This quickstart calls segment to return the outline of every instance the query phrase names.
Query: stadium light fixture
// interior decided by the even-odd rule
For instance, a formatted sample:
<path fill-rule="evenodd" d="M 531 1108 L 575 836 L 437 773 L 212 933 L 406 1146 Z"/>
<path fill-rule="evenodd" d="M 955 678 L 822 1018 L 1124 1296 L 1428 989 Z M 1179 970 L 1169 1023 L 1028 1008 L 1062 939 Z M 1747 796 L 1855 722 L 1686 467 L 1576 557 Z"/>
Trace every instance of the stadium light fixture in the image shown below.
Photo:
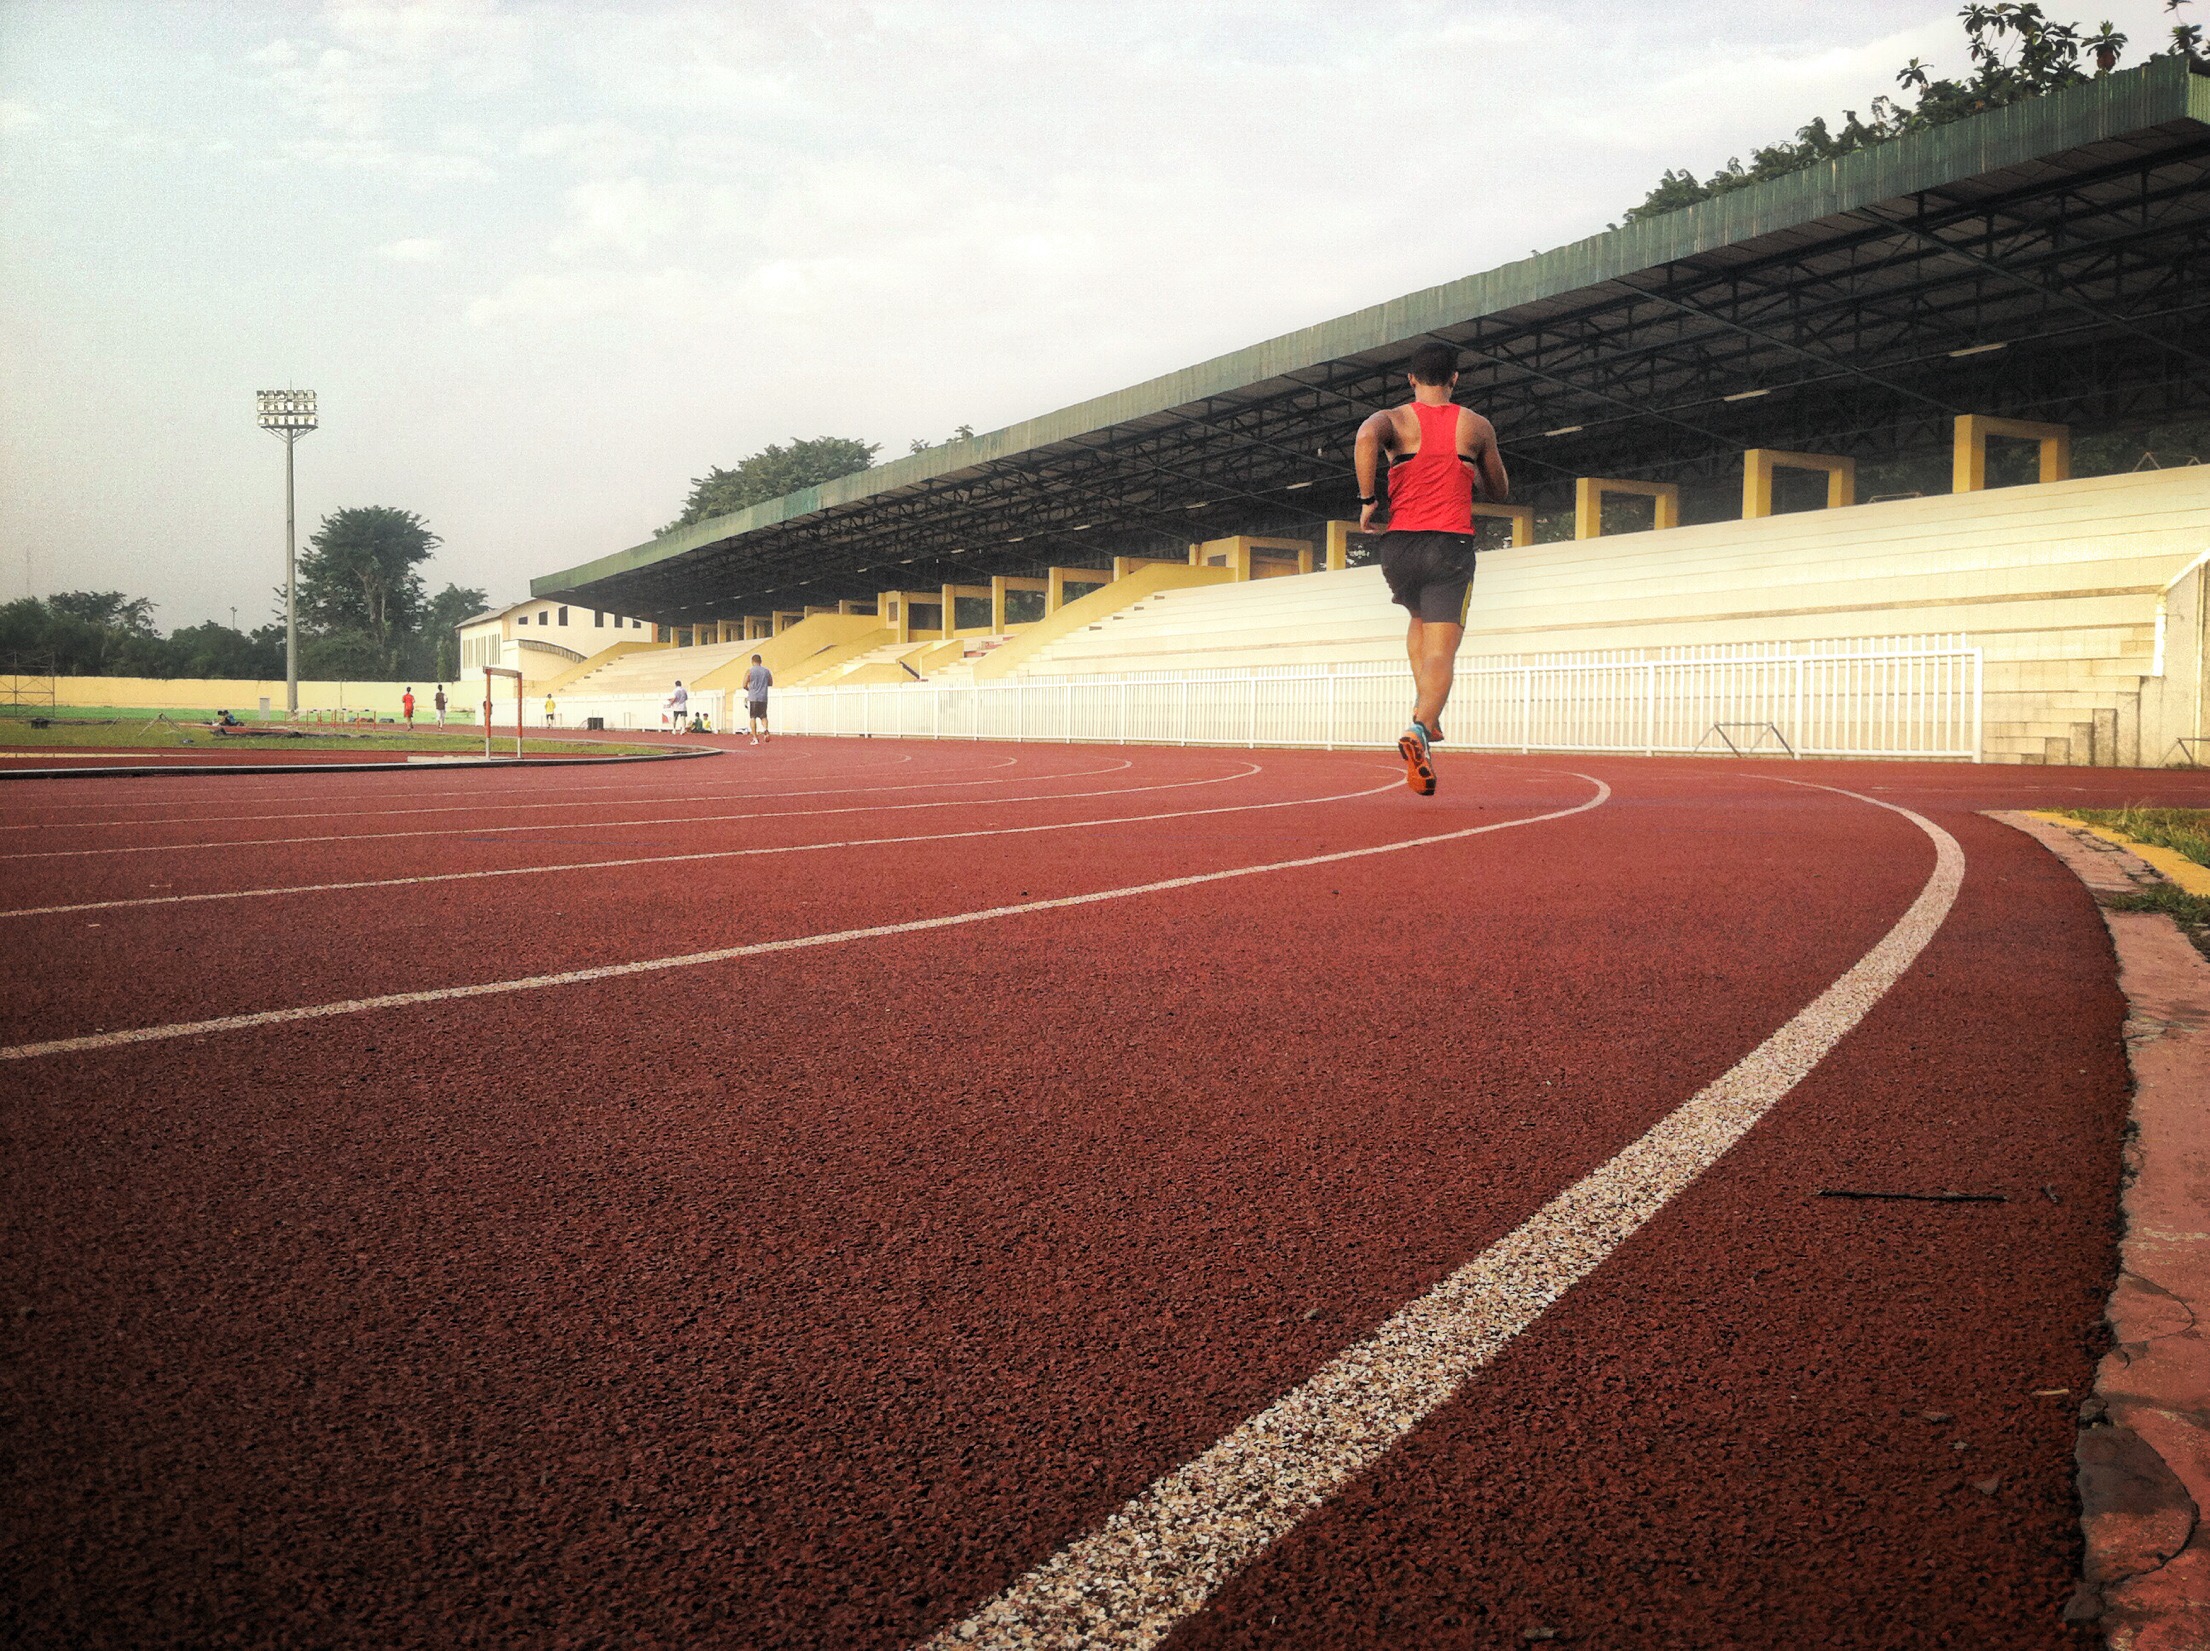
<path fill-rule="evenodd" d="M 1773 393 L 1767 388 L 1759 388 L 1723 396 L 1721 400 L 1726 403 L 1734 403 L 1763 397 Z"/>
<path fill-rule="evenodd" d="M 294 449 L 297 440 L 319 428 L 316 392 L 288 390 L 257 392 L 257 421 L 261 427 L 284 441 L 286 454 L 286 611 L 287 717 L 296 718 L 298 707 L 298 660 L 296 614 L 296 537 Z"/>
<path fill-rule="evenodd" d="M 1547 430 L 1542 434 L 1546 437 L 1553 438 L 1578 433 L 1585 429 L 1584 425 L 1576 424 Z"/>
<path fill-rule="evenodd" d="M 2004 350 L 2008 347 L 2008 341 L 1996 341 L 1957 349 L 1947 352 L 1948 358 L 1957 359 Z"/>

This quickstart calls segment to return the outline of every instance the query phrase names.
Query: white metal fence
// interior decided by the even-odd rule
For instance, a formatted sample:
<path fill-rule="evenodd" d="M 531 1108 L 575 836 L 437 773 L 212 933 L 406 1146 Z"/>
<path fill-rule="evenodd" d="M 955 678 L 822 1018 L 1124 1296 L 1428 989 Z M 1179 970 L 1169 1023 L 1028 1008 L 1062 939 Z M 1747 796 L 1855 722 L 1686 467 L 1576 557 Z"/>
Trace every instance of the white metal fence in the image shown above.
<path fill-rule="evenodd" d="M 1980 759 L 1983 655 L 1961 635 L 1794 644 L 1751 644 L 1461 660 L 1446 722 L 1450 745 L 1459 748 L 1556 752 L 1686 753 L 1734 749 L 1806 755 Z M 1350 665 L 1089 676 L 783 690 L 773 696 L 776 731 L 812 735 L 1258 746 L 1386 746 L 1402 731 L 1412 691 L 1407 666 Z"/>

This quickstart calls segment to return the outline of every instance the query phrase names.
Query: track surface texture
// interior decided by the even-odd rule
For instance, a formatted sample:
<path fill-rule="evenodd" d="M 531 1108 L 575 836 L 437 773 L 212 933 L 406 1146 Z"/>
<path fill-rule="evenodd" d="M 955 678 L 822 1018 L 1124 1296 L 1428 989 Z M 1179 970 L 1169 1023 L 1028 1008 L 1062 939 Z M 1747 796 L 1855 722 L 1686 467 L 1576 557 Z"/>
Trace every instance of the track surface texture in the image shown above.
<path fill-rule="evenodd" d="M 19 962 L 0 1010 L 0 1638 L 83 1645 L 909 1647 L 962 1620 L 1333 1360 L 1740 1062 L 1880 943 L 1936 875 L 1935 826 L 1963 850 L 1962 889 L 1915 962 L 1769 1114 L 1366 1470 L 1164 1632 L 1168 1646 L 1521 1646 L 1532 1627 L 1602 1647 L 2058 1647 L 2078 1562 L 2072 1412 L 2100 1351 L 2127 1084 L 2110 948 L 2091 900 L 2056 860 L 1980 808 L 2210 802 L 2203 774 L 1440 755 L 1441 795 L 1416 799 L 1383 754 L 785 740 L 664 768 L 17 783 L 0 796 L 0 922 Z M 1870 1202 L 1817 1196 L 1826 1189 L 2001 1192 L 2004 1203 Z"/>

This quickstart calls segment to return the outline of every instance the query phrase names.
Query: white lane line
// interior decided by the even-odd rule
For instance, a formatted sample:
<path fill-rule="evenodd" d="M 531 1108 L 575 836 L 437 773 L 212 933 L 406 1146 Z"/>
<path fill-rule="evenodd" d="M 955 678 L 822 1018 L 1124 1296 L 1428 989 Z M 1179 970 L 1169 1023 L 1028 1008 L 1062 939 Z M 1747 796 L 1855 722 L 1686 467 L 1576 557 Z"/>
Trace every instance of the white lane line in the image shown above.
<path fill-rule="evenodd" d="M 1108 767 L 1050 775 L 1007 776 L 989 779 L 950 779 L 891 786 L 847 786 L 783 792 L 744 792 L 726 788 L 712 792 L 667 797 L 633 793 L 618 801 L 593 798 L 544 802 L 455 804 L 424 807 L 324 809 L 297 812 L 238 815 L 182 815 L 165 818 L 111 819 L 13 824 L 0 824 L 0 831 L 36 831 L 101 827 L 136 828 L 340 817 L 354 819 L 388 816 L 610 807 L 627 804 L 671 806 L 694 802 L 722 802 L 732 800 L 778 800 L 799 797 L 1016 783 L 1033 780 L 1087 777 L 1133 766 L 1129 760 Z M 990 767 L 1010 767 L 1015 759 L 1007 759 Z"/>
<path fill-rule="evenodd" d="M 1158 1479 L 1108 1518 L 972 1614 L 927 1640 L 924 1651 L 977 1647 L 1065 1651 L 1139 1651 L 1156 1645 L 1242 1569 L 1456 1395 L 1466 1381 L 1739 1141 L 1877 1004 L 1939 930 L 1962 884 L 1964 854 L 1949 833 L 1909 809 L 1842 792 L 1905 816 L 1934 842 L 1936 866 L 1909 909 L 1857 963 L 1750 1054 L 1635 1141 L 1308 1379 L 1195 1458 Z"/>
<path fill-rule="evenodd" d="M 1023 799 L 960 799 L 921 804 L 873 804 L 831 809 L 757 810 L 748 812 L 605 820 L 573 820 L 507 825 L 463 826 L 254 839 L 221 839 L 165 844 L 112 845 L 84 848 L 0 853 L 0 862 L 58 858 L 82 858 L 159 853 L 180 853 L 265 846 L 287 847 L 332 843 L 376 843 L 450 837 L 478 838 L 536 832 L 598 830 L 775 819 L 809 820 L 838 814 L 938 807 L 983 807 L 1005 802 L 1057 800 L 1052 794 Z M 1129 760 L 1101 768 L 1039 778 L 1055 779 L 1095 777 L 1133 767 Z M 640 799 L 638 805 L 670 806 L 669 800 Z M 876 791 L 932 788 L 930 786 L 859 788 Z M 711 798 L 677 798 L 672 804 L 718 800 Z M 1066 798 L 1115 793 L 1067 793 Z M 1216 783 L 1208 780 L 1174 784 Z M 1016 783 L 1011 780 L 975 783 Z"/>
<path fill-rule="evenodd" d="M 0 919 L 367 889 L 398 887 L 587 870 L 696 862 L 851 848 L 1022 834 L 1310 805 L 1367 796 L 1390 789 L 1387 784 L 1359 791 L 1325 796 L 1133 816 L 880 838 L 776 845 L 534 866 L 512 867 L 327 883 L 124 898 L 0 911 Z M 1070 794 L 1081 797 L 1115 797 L 1225 783 L 1261 772 L 1259 765 L 1247 765 L 1244 773 L 1198 780 Z M 967 799 L 960 803 L 911 804 L 826 812 L 878 812 L 979 805 Z M 989 799 L 992 804 L 1068 800 L 1062 797 Z"/>
<path fill-rule="evenodd" d="M 756 956 L 969 925 L 1045 911 L 1060 910 L 1399 852 L 1573 816 L 1601 806 L 1612 794 L 1604 781 L 1575 773 L 1597 789 L 1588 801 L 1550 812 L 1389 843 L 1160 880 L 1152 882 L 901 922 L 760 942 L 693 953 L 510 979 L 99 1033 L 0 1048 L 0 1061 L 12 1061 L 479 997 L 554 988 L 721 963 Z M 1290 804 L 1239 805 L 1224 812 Z M 1375 789 L 1393 789 L 1401 779 Z"/>

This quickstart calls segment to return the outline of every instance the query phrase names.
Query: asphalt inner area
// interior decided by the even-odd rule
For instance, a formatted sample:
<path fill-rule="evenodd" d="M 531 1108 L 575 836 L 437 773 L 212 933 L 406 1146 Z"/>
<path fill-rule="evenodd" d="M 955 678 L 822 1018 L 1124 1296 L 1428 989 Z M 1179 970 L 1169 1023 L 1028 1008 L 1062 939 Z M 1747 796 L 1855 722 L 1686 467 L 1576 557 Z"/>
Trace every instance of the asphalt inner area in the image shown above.
<path fill-rule="evenodd" d="M 1969 860 L 1960 905 L 1912 974 L 1734 1153 L 1515 1344 L 1483 1380 L 1180 1629 L 1177 1643 L 1506 1645 L 1537 1623 L 1599 1645 L 2053 1645 L 2073 1571 L 2069 1406 L 2088 1378 L 2108 1275 L 2125 1081 L 2108 947 L 2088 899 L 2037 847 L 1971 808 L 2200 795 L 2199 776 L 1445 756 L 1441 798 L 1413 799 L 1372 755 L 787 741 L 666 774 L 336 776 L 279 781 L 24 786 L 0 859 L 0 906 L 505 868 L 617 854 L 691 853 L 1234 808 L 1170 820 L 7 921 L 42 967 L 7 1011 L 10 1042 L 872 925 L 1392 841 L 1570 807 L 1611 783 L 1605 808 L 1455 842 L 1072 909 L 650 976 L 20 1062 L 2 1067 L 7 1617 L 31 1637 L 89 1643 L 906 1645 L 955 1619 L 1369 1329 L 1731 1065 L 1863 953 L 1916 895 L 1933 853 L 1907 820 L 1782 778 L 1886 790 L 1957 833 Z M 1832 1184 L 2004 1191 L 2002 1206 L 1862 1205 L 1814 1197 Z M 555 814 L 557 844 L 488 830 Z"/>

